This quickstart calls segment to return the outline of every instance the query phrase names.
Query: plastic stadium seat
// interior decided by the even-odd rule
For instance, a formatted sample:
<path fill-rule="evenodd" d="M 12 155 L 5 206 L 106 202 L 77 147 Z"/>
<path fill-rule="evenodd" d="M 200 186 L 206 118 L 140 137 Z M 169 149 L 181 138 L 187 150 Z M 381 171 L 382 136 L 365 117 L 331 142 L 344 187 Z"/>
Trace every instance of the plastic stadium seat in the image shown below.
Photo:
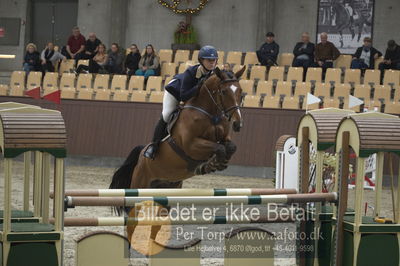
<path fill-rule="evenodd" d="M 360 84 L 361 82 L 361 70 L 359 69 L 347 69 L 345 70 L 344 83 L 349 83 L 354 85 L 356 84 Z"/>
<path fill-rule="evenodd" d="M 244 67 L 244 65 L 234 65 L 232 69 L 232 72 L 236 73 L 238 71 Z M 247 79 L 246 75 L 247 73 L 246 71 L 241 78 L 243 79 Z"/>
<path fill-rule="evenodd" d="M 260 96 L 256 95 L 246 95 L 244 99 L 243 107 L 248 107 L 259 108 L 260 106 Z"/>
<path fill-rule="evenodd" d="M 236 51 L 229 51 L 227 55 L 226 63 L 232 64 L 236 64 L 241 65 L 242 57 L 242 52 Z"/>
<path fill-rule="evenodd" d="M 218 58 L 219 56 L 218 63 L 223 64 L 225 63 L 225 52 L 220 50 L 216 52 L 218 52 Z"/>
<path fill-rule="evenodd" d="M 256 65 L 252 66 L 250 74 L 250 79 L 254 80 L 258 80 L 263 81 L 266 79 L 266 70 L 267 70 L 265 66 L 261 66 Z"/>
<path fill-rule="evenodd" d="M 178 73 L 182 73 L 185 72 L 188 67 L 195 65 L 196 64 L 192 61 L 188 61 L 184 63 L 182 63 L 180 64 L 178 69 Z"/>
<path fill-rule="evenodd" d="M 92 74 L 79 74 L 78 78 L 77 79 L 77 84 L 76 88 L 78 91 L 82 89 L 92 89 Z"/>
<path fill-rule="evenodd" d="M 164 87 L 174 78 L 172 77 L 167 77 L 164 82 Z"/>
<path fill-rule="evenodd" d="M 47 72 L 44 77 L 43 82 L 43 86 L 41 87 L 45 90 L 57 90 L 58 88 L 58 74 L 54 72 Z"/>
<path fill-rule="evenodd" d="M 284 71 L 285 71 L 284 67 L 277 67 L 273 66 L 275 67 L 271 67 L 268 74 L 268 81 L 273 81 L 275 79 L 279 81 L 283 81 L 284 79 Z"/>
<path fill-rule="evenodd" d="M 347 69 L 350 68 L 351 63 L 352 59 L 352 55 L 344 55 L 342 54 L 335 60 L 334 65 L 335 68 Z"/>
<path fill-rule="evenodd" d="M 28 76 L 26 85 L 26 89 L 29 90 L 34 88 L 41 87 L 42 72 L 31 71 Z"/>
<path fill-rule="evenodd" d="M 61 76 L 64 73 L 70 73 L 74 68 L 75 60 L 71 59 L 66 59 L 68 60 L 62 60 L 60 65 L 59 72 Z"/>
<path fill-rule="evenodd" d="M 275 92 L 275 96 L 279 96 L 284 95 L 287 97 L 290 97 L 292 94 L 292 83 L 290 82 L 284 82 L 281 81 L 277 83 L 276 91 Z"/>
<path fill-rule="evenodd" d="M 9 90 L 9 95 L 12 96 L 25 96 L 24 93 L 25 92 L 24 87 L 19 86 L 15 86 Z"/>
<path fill-rule="evenodd" d="M 294 93 L 295 96 L 299 96 L 301 95 L 306 96 L 308 92 L 309 94 L 311 91 L 311 84 L 306 82 L 298 82 L 296 85 Z"/>
<path fill-rule="evenodd" d="M 369 85 L 363 84 L 365 85 L 355 85 L 354 94 L 355 97 L 364 99 L 364 101 L 369 101 L 370 99 L 371 93 L 371 89 Z"/>
<path fill-rule="evenodd" d="M 395 88 L 399 86 L 400 80 L 400 71 L 398 70 L 385 70 L 383 82 L 383 85 L 390 85 L 390 83 L 393 83 Z"/>
<path fill-rule="evenodd" d="M 164 96 L 164 92 L 157 91 L 153 91 L 153 93 L 152 91 L 149 97 L 149 102 L 158 103 L 162 103 L 163 101 Z"/>
<path fill-rule="evenodd" d="M 379 69 L 379 64 L 383 62 L 384 61 L 384 57 L 382 56 L 377 59 L 375 61 L 374 65 L 374 69 Z"/>
<path fill-rule="evenodd" d="M 244 65 L 252 65 L 259 64 L 258 58 L 257 57 L 256 52 L 246 52 L 244 59 Z"/>
<path fill-rule="evenodd" d="M 285 109 L 300 109 L 299 100 L 299 98 L 297 97 L 285 97 L 282 104 L 282 108 Z"/>
<path fill-rule="evenodd" d="M 290 67 L 292 64 L 294 57 L 295 56 L 291 53 L 280 53 L 278 56 L 277 62 L 279 66 L 288 67 Z"/>
<path fill-rule="evenodd" d="M 268 96 L 272 96 L 272 82 L 266 81 L 260 81 L 259 83 L 258 81 L 256 92 L 257 95 L 261 95 L 264 94 Z"/>
<path fill-rule="evenodd" d="M 125 75 L 114 75 L 111 84 L 111 90 L 125 90 L 126 88 L 127 76 Z"/>
<path fill-rule="evenodd" d="M 8 94 L 8 89 L 9 91 L 8 85 L 4 84 L 0 84 L 0 95 L 3 96 L 7 96 Z"/>
<path fill-rule="evenodd" d="M 20 88 L 24 89 L 25 87 L 25 75 L 26 75 L 25 71 L 13 71 L 11 75 L 10 86 L 11 89 L 16 88 Z"/>
<path fill-rule="evenodd" d="M 198 60 L 199 50 L 194 50 L 192 54 L 191 59 L 193 61 L 198 62 Z"/>
<path fill-rule="evenodd" d="M 306 78 L 306 82 L 312 82 L 310 81 L 321 82 L 322 80 L 322 68 L 308 68 L 307 71 Z"/>
<path fill-rule="evenodd" d="M 326 99 L 330 98 L 330 93 L 331 85 L 326 83 L 316 83 L 314 95 L 318 97 L 323 96 L 325 100 Z"/>
<path fill-rule="evenodd" d="M 129 91 L 125 90 L 116 90 L 114 93 L 113 97 L 113 101 L 120 101 L 124 102 L 128 101 L 129 93 Z"/>
<path fill-rule="evenodd" d="M 162 78 L 159 76 L 150 76 L 148 79 L 146 87 L 146 90 L 149 92 L 154 90 L 159 91 L 163 90 L 162 89 Z"/>
<path fill-rule="evenodd" d="M 134 91 L 133 90 L 132 95 L 131 101 L 136 102 L 145 102 L 147 101 L 147 97 L 148 93 L 144 91 Z"/>
<path fill-rule="evenodd" d="M 110 76 L 107 74 L 97 74 L 95 78 L 93 88 L 94 90 L 98 90 L 109 89 L 109 82 Z"/>
<path fill-rule="evenodd" d="M 303 80 L 303 68 L 301 67 L 289 67 L 288 73 L 287 75 L 287 79 L 285 79 L 289 82 L 292 82 L 293 80 L 297 82 L 302 82 Z"/>
<path fill-rule="evenodd" d="M 380 85 L 380 70 L 368 69 L 365 71 L 364 80 L 363 84 L 368 85 L 371 83 L 373 83 L 373 85 Z"/>
<path fill-rule="evenodd" d="M 160 49 L 158 53 L 158 55 L 160 59 L 160 64 L 164 63 L 164 62 L 168 63 L 172 62 L 172 58 L 173 52 L 171 49 Z"/>
<path fill-rule="evenodd" d="M 269 96 L 264 98 L 263 107 L 266 108 L 280 108 L 279 104 L 280 98 L 281 97 L 271 97 Z"/>
<path fill-rule="evenodd" d="M 340 68 L 328 68 L 326 71 L 325 79 L 325 83 L 331 84 L 329 83 L 334 82 L 336 84 L 340 84 L 341 82 L 341 75 L 342 73 Z"/>
<path fill-rule="evenodd" d="M 95 90 L 95 95 L 94 99 L 97 100 L 109 101 L 110 99 L 111 91 L 107 89 L 97 89 L 99 90 Z"/>
<path fill-rule="evenodd" d="M 176 73 L 176 69 L 177 67 L 175 63 L 163 63 L 161 69 L 161 75 L 163 79 L 164 79 L 169 76 L 174 76 Z"/>
<path fill-rule="evenodd" d="M 389 102 L 385 104 L 384 112 L 386 113 L 393 114 L 398 114 L 396 115 L 400 114 L 400 103 L 398 102 Z"/>
<path fill-rule="evenodd" d="M 349 84 L 336 84 L 334 90 L 334 98 L 336 99 L 340 97 L 343 97 L 345 99 L 349 98 L 351 87 Z"/>
<path fill-rule="evenodd" d="M 75 75 L 71 73 L 65 73 L 61 76 L 60 85 L 60 89 L 71 89 L 75 90 Z"/>
<path fill-rule="evenodd" d="M 89 60 L 78 60 L 77 66 L 82 65 L 89 66 Z"/>
<path fill-rule="evenodd" d="M 91 88 L 83 88 L 79 90 L 78 91 L 78 99 L 88 100 L 92 100 L 93 96 L 93 94 L 94 90 Z"/>
<path fill-rule="evenodd" d="M 374 101 L 380 101 L 380 99 L 384 99 L 384 102 L 390 102 L 391 90 L 390 86 L 386 85 L 377 85 L 376 87 L 375 85 L 374 97 Z"/>
<path fill-rule="evenodd" d="M 131 76 L 129 83 L 128 88 L 129 91 L 136 90 L 144 90 L 144 80 L 145 80 L 144 76 Z"/>
<path fill-rule="evenodd" d="M 332 99 L 324 99 L 323 107 L 326 108 L 339 108 L 340 104 L 340 101 L 336 98 Z"/>
<path fill-rule="evenodd" d="M 245 80 L 241 79 L 239 82 L 240 85 L 244 93 L 246 93 L 250 95 L 252 95 L 253 94 L 254 80 Z"/>
<path fill-rule="evenodd" d="M 185 62 L 189 60 L 190 50 L 177 50 L 175 54 L 175 56 L 174 63 L 178 63 Z"/>

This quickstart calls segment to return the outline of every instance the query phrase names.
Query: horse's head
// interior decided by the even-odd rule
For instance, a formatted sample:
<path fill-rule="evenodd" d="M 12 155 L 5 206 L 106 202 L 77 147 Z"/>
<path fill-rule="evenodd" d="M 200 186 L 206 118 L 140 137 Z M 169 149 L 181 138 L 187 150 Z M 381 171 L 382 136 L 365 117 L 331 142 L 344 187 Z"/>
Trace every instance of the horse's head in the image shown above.
<path fill-rule="evenodd" d="M 239 83 L 239 79 L 245 71 L 246 67 L 245 66 L 236 73 L 221 71 L 218 67 L 214 70 L 215 78 L 211 78 L 206 81 L 206 83 L 210 83 L 213 82 L 214 84 L 206 84 L 208 88 L 212 88 L 212 96 L 216 103 L 224 114 L 232 124 L 233 130 L 237 132 L 240 131 L 241 127 L 243 126 L 243 122 L 240 110 L 241 101 L 242 97 L 242 89 Z"/>

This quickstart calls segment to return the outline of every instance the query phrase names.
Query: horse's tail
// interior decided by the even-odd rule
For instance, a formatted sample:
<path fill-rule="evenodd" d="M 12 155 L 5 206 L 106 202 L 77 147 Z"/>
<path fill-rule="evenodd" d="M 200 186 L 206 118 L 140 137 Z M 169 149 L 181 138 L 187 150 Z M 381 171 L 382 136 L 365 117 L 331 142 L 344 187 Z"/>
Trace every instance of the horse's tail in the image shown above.
<path fill-rule="evenodd" d="M 144 147 L 145 146 L 139 145 L 134 148 L 130 153 L 127 158 L 119 169 L 115 172 L 113 176 L 112 181 L 109 187 L 111 189 L 126 189 L 130 187 L 132 175 L 139 158 L 140 153 Z M 128 214 L 129 210 L 122 207 L 117 207 L 113 210 L 119 215 L 121 215 L 124 210 L 125 210 Z"/>

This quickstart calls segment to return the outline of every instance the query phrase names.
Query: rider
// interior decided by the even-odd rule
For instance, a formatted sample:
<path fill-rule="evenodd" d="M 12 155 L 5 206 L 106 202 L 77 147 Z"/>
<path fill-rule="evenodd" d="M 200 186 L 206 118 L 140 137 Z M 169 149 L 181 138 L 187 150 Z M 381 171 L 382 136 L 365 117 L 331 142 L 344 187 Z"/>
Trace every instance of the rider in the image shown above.
<path fill-rule="evenodd" d="M 160 141 L 167 135 L 166 131 L 167 123 L 171 114 L 177 107 L 180 101 L 186 102 L 195 95 L 198 89 L 198 85 L 202 79 L 209 76 L 217 65 L 218 57 L 217 51 L 213 46 L 207 45 L 200 49 L 198 57 L 199 64 L 190 67 L 183 73 L 175 75 L 173 79 L 165 86 L 162 114 L 156 126 L 152 141 L 144 153 L 144 157 L 154 159 L 159 147 Z"/>

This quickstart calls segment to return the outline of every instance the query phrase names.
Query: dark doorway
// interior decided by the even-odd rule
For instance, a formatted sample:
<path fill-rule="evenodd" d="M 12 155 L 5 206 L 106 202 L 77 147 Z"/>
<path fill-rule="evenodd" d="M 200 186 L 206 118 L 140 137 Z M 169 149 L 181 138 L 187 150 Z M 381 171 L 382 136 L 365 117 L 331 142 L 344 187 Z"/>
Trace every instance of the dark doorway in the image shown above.
<path fill-rule="evenodd" d="M 31 39 L 37 46 L 40 52 L 46 45 L 50 41 L 61 47 L 65 45 L 73 27 L 77 25 L 78 1 L 76 0 L 32 0 L 32 10 L 32 34 Z"/>

